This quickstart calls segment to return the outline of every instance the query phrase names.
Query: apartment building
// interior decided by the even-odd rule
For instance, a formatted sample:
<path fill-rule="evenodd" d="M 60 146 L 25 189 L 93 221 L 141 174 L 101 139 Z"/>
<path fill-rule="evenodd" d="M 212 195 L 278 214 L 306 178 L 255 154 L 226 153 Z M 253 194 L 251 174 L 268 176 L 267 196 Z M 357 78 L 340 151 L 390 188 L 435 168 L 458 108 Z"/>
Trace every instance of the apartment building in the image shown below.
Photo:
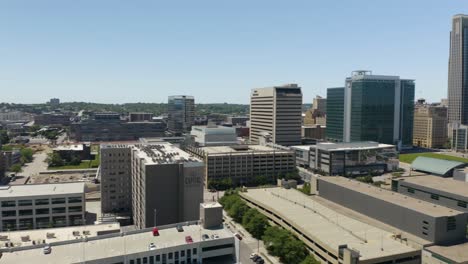
<path fill-rule="evenodd" d="M 102 213 L 117 213 L 131 216 L 132 209 L 131 176 L 131 146 L 123 144 L 102 144 L 100 148 L 100 157 L 101 161 L 100 168 L 101 190 L 101 209 Z"/>
<path fill-rule="evenodd" d="M 0 231 L 15 230 L 38 229 L 43 228 L 73 226 L 85 224 L 85 183 L 61 183 L 59 184 L 42 184 L 20 185 L 4 186 L 0 188 L 0 224 Z"/>
<path fill-rule="evenodd" d="M 253 89 L 251 93 L 250 116 L 250 139 L 253 144 L 259 144 L 265 133 L 271 138 L 271 142 L 275 144 L 288 146 L 293 145 L 297 145 L 301 143 L 302 104 L 302 95 L 301 88 L 296 84 L 287 84 L 287 85 L 265 88 Z"/>
<path fill-rule="evenodd" d="M 448 138 L 447 127 L 448 122 L 447 115 L 447 108 L 435 105 L 420 104 L 415 107 L 414 115 L 413 138 L 413 145 L 421 147 L 430 148 L 441 148 L 445 146 L 447 142 Z"/>
<path fill-rule="evenodd" d="M 132 163 L 131 167 L 132 171 L 132 201 L 133 221 L 137 228 L 144 228 L 157 225 L 162 225 L 199 219 L 199 204 L 203 202 L 203 178 L 205 166 L 201 160 L 175 147 L 169 143 L 162 143 L 147 145 L 136 145 L 131 148 L 132 154 Z"/>

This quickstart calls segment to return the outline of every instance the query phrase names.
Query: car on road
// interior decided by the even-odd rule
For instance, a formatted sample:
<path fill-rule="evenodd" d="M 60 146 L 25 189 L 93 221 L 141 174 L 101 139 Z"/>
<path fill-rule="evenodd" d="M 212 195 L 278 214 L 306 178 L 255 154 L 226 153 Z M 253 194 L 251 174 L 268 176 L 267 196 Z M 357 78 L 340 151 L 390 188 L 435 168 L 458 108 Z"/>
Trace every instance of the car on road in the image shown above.
<path fill-rule="evenodd" d="M 178 232 L 183 232 L 184 230 L 182 226 L 178 225 L 176 228 Z"/>
<path fill-rule="evenodd" d="M 210 237 L 206 234 L 203 234 L 202 236 L 202 240 L 208 240 L 209 238 Z"/>
<path fill-rule="evenodd" d="M 185 239 L 186 243 L 190 244 L 193 243 L 193 240 L 191 236 L 186 236 Z"/>
<path fill-rule="evenodd" d="M 251 258 L 253 262 L 255 262 L 260 259 L 262 258 L 257 254 L 255 256 Z"/>
<path fill-rule="evenodd" d="M 150 249 L 148 250 L 156 250 L 156 247 L 154 243 L 150 243 L 148 248 Z"/>
<path fill-rule="evenodd" d="M 256 260 L 256 264 L 264 264 L 265 262 L 261 257 L 260 258 Z"/>
<path fill-rule="evenodd" d="M 240 240 L 242 240 L 243 239 L 241 235 L 239 233 L 235 233 L 234 236 L 238 238 Z"/>
<path fill-rule="evenodd" d="M 43 253 L 46 254 L 50 254 L 51 252 L 51 246 L 50 245 L 46 245 L 43 249 Z"/>
<path fill-rule="evenodd" d="M 252 260 L 257 257 L 258 257 L 258 254 L 257 253 L 253 253 L 250 255 L 250 259 L 252 259 Z"/>
<path fill-rule="evenodd" d="M 215 234 L 211 235 L 211 238 L 214 239 L 218 239 L 219 237 L 219 235 Z"/>

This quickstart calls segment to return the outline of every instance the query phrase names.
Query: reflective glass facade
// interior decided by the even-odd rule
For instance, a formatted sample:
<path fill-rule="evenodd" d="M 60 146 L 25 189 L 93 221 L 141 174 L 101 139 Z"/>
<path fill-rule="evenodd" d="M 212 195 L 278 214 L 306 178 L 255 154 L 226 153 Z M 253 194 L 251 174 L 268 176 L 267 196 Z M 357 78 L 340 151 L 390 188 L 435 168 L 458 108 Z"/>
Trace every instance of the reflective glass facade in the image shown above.
<path fill-rule="evenodd" d="M 331 88 L 327 89 L 327 108 L 326 131 L 326 136 L 328 140 L 335 141 L 343 141 L 343 133 L 344 111 L 344 87 L 338 88 Z"/>
<path fill-rule="evenodd" d="M 351 141 L 373 141 L 382 143 L 393 144 L 394 126 L 395 80 L 359 80 L 352 83 L 350 136 Z"/>

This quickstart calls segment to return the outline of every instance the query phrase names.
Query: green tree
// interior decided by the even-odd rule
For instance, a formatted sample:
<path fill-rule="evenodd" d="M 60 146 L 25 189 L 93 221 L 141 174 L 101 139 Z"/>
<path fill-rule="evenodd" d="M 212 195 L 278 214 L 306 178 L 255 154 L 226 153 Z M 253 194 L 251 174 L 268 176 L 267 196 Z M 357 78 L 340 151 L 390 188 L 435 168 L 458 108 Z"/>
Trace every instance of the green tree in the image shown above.
<path fill-rule="evenodd" d="M 231 207 L 228 213 L 233 219 L 235 221 L 239 223 L 242 222 L 242 218 L 249 208 L 248 207 L 244 202 L 239 199 L 239 200 L 234 203 Z"/>
<path fill-rule="evenodd" d="M 9 170 L 13 172 L 18 173 L 22 171 L 22 167 L 21 164 L 15 164 L 11 166 Z"/>
<path fill-rule="evenodd" d="M 261 239 L 264 234 L 264 233 L 268 226 L 268 222 L 266 218 L 266 217 L 255 211 L 256 213 L 245 226 L 246 230 L 255 238 L 257 239 Z"/>
<path fill-rule="evenodd" d="M 49 153 L 48 156 L 47 161 L 49 166 L 52 167 L 57 167 L 62 166 L 64 165 L 64 161 L 61 157 L 59 153 L 55 152 L 51 153 Z"/>
<path fill-rule="evenodd" d="M 320 262 L 315 259 L 312 255 L 308 255 L 302 262 L 299 263 L 302 264 L 320 264 Z"/>
<path fill-rule="evenodd" d="M 21 158 L 23 163 L 28 163 L 32 161 L 33 159 L 33 153 L 34 153 L 32 149 L 28 148 L 22 148 L 20 151 Z"/>
<path fill-rule="evenodd" d="M 10 136 L 9 138 L 8 134 L 6 130 L 0 130 L 0 143 L 3 144 L 8 144 L 10 140 Z"/>

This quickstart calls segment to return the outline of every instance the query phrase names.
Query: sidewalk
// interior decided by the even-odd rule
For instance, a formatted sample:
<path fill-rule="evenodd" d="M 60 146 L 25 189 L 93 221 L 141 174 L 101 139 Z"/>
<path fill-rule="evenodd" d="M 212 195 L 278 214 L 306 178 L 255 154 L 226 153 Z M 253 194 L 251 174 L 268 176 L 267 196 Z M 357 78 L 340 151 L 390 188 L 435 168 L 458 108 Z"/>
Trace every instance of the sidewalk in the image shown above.
<path fill-rule="evenodd" d="M 257 248 L 259 254 L 265 261 L 265 263 L 276 264 L 281 264 L 278 258 L 273 256 L 269 255 L 264 245 L 263 241 L 260 241 L 250 235 L 241 225 L 237 223 L 223 211 L 223 216 L 225 219 L 225 223 L 230 230 L 234 233 L 239 233 L 243 237 L 242 242 L 246 244 L 253 252 L 257 252 Z M 254 263 L 253 261 L 250 263 Z"/>

